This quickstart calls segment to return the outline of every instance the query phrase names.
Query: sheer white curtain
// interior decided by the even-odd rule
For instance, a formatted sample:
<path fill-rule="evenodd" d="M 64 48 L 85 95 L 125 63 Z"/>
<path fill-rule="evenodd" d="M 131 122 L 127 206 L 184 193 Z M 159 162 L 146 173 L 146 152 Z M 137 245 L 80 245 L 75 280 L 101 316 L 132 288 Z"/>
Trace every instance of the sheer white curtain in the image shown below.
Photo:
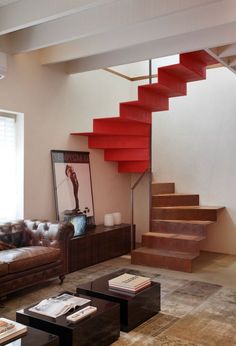
<path fill-rule="evenodd" d="M 16 121 L 15 117 L 5 116 L 0 115 L 0 221 L 13 220 L 17 218 L 17 190 L 16 167 Z"/>

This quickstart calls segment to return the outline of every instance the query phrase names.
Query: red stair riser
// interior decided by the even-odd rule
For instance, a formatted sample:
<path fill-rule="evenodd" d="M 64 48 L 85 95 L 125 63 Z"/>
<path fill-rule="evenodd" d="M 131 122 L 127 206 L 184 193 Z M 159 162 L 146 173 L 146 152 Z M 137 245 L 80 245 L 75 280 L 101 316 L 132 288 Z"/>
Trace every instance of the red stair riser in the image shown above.
<path fill-rule="evenodd" d="M 127 103 L 120 103 L 120 117 L 124 119 L 127 119 L 144 123 L 149 124 L 151 124 L 152 115 L 151 111 L 148 111 L 148 110 L 141 107 L 135 106 L 133 106 Z"/>
<path fill-rule="evenodd" d="M 103 148 L 101 149 L 110 148 L 149 148 L 149 141 L 150 141 L 149 137 L 139 136 L 105 136 L 99 135 L 101 136 L 92 136 L 88 138 L 88 144 L 89 148 Z"/>
<path fill-rule="evenodd" d="M 186 82 L 191 82 L 201 80 L 205 78 L 200 74 L 192 69 L 188 67 L 183 64 L 177 64 L 175 65 L 163 67 L 162 68 L 164 71 L 165 72 L 176 77 L 177 78 L 179 78 Z"/>
<path fill-rule="evenodd" d="M 93 131 L 98 134 L 100 133 L 105 134 L 103 133 L 116 135 L 145 136 L 150 136 L 150 126 L 151 125 L 142 123 L 134 122 L 125 122 L 119 121 L 121 122 L 116 122 L 108 120 L 107 121 L 103 119 L 94 119 L 93 122 Z"/>
<path fill-rule="evenodd" d="M 188 54 L 187 53 L 185 54 L 180 55 L 180 63 L 192 71 L 193 71 L 203 78 L 204 80 L 206 77 L 206 65 L 202 63 L 193 56 L 194 55 Z"/>
<path fill-rule="evenodd" d="M 140 102 L 144 107 L 145 105 L 152 111 L 161 111 L 168 110 L 169 108 L 169 98 L 167 97 L 151 91 L 152 90 L 147 90 L 141 86 L 139 86 L 138 89 L 138 97 Z"/>
<path fill-rule="evenodd" d="M 142 246 L 144 247 L 160 249 L 170 250 L 187 252 L 192 253 L 199 253 L 199 242 L 195 241 L 185 240 L 180 239 L 164 238 L 150 237 L 144 234 L 142 236 Z"/>
<path fill-rule="evenodd" d="M 160 83 L 160 84 L 168 87 L 173 90 L 180 96 L 185 96 L 187 93 L 187 83 L 179 78 L 170 74 L 166 72 L 164 68 L 159 68 L 158 71 L 158 83 Z"/>
<path fill-rule="evenodd" d="M 158 195 L 152 196 L 152 206 L 155 207 L 159 207 L 178 206 L 195 206 L 199 205 L 199 195 L 178 195 L 172 194 L 174 195 Z"/>
<path fill-rule="evenodd" d="M 138 173 L 142 173 L 149 169 L 149 161 L 125 161 L 121 162 L 118 162 L 118 172 L 121 173 L 130 173 L 134 172 Z"/>
<path fill-rule="evenodd" d="M 165 221 L 152 220 L 152 226 L 151 231 L 153 232 L 168 233 L 185 234 L 192 235 L 206 236 L 207 232 L 207 228 L 205 225 L 186 223 L 181 223 L 175 222 L 177 223 Z"/>
<path fill-rule="evenodd" d="M 104 152 L 104 159 L 107 161 L 132 161 L 130 160 L 137 161 L 141 161 L 148 160 L 149 158 L 149 149 L 105 149 Z"/>
<path fill-rule="evenodd" d="M 184 53 L 180 55 L 183 56 L 187 55 L 192 57 L 196 59 L 202 63 L 206 66 L 216 64 L 218 63 L 218 61 L 210 55 L 204 50 L 201 50 L 192 52 L 188 53 Z"/>

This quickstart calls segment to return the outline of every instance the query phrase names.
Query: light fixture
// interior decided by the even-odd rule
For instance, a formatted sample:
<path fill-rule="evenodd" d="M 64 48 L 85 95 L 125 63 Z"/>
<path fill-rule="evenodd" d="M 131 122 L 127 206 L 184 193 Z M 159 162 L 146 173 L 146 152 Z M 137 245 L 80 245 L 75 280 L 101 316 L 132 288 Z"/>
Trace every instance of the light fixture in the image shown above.
<path fill-rule="evenodd" d="M 0 79 L 3 79 L 5 77 L 7 70 L 7 55 L 4 53 L 0 52 Z"/>

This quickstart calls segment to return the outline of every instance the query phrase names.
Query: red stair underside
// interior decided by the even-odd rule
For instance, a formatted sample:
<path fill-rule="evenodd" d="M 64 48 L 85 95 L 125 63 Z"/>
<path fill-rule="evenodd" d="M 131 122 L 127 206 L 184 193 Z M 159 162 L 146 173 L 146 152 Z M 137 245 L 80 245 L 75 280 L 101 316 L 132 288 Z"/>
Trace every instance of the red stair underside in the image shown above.
<path fill-rule="evenodd" d="M 169 109 L 169 97 L 185 96 L 187 92 L 187 82 L 191 82 L 204 79 L 206 78 L 206 66 L 214 64 L 218 62 L 205 51 L 199 51 L 180 54 L 180 59 L 178 64 L 158 68 L 158 83 L 143 85 L 138 87 L 138 100 L 120 103 L 120 113 L 118 117 L 102 118 L 93 120 L 93 133 L 72 133 L 72 135 L 88 136 L 88 148 L 104 149 L 104 159 L 107 161 L 114 161 L 118 162 L 118 171 L 124 173 L 143 172 L 149 168 L 150 164 L 150 140 L 152 117 L 152 112 L 164 111 Z"/>

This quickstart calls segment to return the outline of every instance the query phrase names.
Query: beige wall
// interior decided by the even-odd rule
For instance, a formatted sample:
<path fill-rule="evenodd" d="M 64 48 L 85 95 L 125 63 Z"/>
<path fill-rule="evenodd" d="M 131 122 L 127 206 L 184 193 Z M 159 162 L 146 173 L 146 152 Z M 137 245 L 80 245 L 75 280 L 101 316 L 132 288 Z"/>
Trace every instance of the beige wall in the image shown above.
<path fill-rule="evenodd" d="M 188 84 L 188 93 L 186 97 L 173 98 L 170 102 L 170 111 L 153 114 L 153 170 L 156 181 L 175 181 L 177 192 L 200 194 L 200 201 L 201 205 L 218 206 L 225 206 L 225 210 L 219 214 L 219 222 L 209 227 L 208 238 L 202 245 L 202 249 L 209 251 L 236 254 L 236 161 L 235 157 L 236 153 L 236 100 L 235 96 L 236 84 L 235 74 L 225 68 L 209 69 L 206 80 Z"/>
<path fill-rule="evenodd" d="M 87 131 L 92 128 L 92 118 L 99 116 L 116 116 L 118 108 L 118 101 L 129 99 L 129 82 L 116 78 L 104 71 L 99 71 L 69 76 L 58 70 L 42 67 L 38 63 L 36 55 L 22 55 L 8 58 L 8 70 L 6 78 L 0 81 L 0 109 L 15 111 L 24 113 L 25 138 L 24 191 L 24 218 L 40 218 L 55 219 L 55 208 L 53 190 L 50 151 L 52 149 L 87 151 L 87 139 L 83 137 L 71 137 L 70 133 L 76 131 Z M 104 213 L 118 211 L 122 213 L 124 221 L 130 222 L 130 175 L 117 173 L 116 163 L 103 162 L 103 150 L 91 150 L 91 164 L 96 222 L 98 224 L 102 223 Z"/>

